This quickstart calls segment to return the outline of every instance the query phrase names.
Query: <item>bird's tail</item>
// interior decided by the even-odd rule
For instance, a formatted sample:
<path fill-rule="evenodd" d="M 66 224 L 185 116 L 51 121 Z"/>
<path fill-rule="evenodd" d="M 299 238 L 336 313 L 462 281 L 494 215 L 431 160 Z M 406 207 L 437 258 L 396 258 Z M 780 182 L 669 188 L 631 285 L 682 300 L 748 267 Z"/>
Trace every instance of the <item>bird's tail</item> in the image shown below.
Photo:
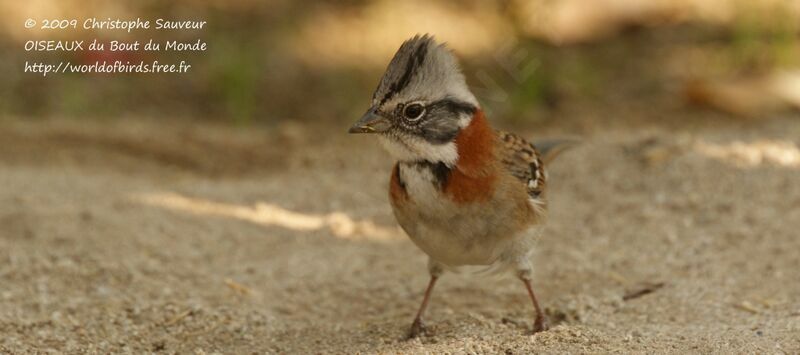
<path fill-rule="evenodd" d="M 555 139 L 545 139 L 532 142 L 541 155 L 541 159 L 545 165 L 547 165 L 563 152 L 581 143 L 581 140 L 576 138 L 559 138 Z"/>

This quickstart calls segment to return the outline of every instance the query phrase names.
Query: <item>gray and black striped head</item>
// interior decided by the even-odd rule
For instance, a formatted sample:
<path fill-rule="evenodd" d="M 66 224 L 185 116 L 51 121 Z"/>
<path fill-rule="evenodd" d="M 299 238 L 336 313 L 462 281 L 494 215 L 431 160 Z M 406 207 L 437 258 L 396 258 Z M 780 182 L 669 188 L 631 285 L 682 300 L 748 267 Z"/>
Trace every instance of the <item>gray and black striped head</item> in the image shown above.
<path fill-rule="evenodd" d="M 442 44 L 437 44 L 430 35 L 421 36 L 417 35 L 403 43 L 389 64 L 373 96 L 371 107 L 363 117 L 350 129 L 349 133 L 379 133 L 381 140 L 392 155 L 400 161 L 420 161 L 443 162 L 451 166 L 457 158 L 454 140 L 460 130 L 468 125 L 475 111 L 479 109 L 478 102 L 468 88 L 455 56 Z"/>

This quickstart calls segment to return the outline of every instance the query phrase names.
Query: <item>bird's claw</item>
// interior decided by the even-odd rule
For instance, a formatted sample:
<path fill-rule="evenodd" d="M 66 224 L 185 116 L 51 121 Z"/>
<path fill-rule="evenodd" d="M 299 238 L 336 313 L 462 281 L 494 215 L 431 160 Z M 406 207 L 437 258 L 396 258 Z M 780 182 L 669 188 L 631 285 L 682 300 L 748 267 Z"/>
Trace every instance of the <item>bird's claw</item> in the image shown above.
<path fill-rule="evenodd" d="M 543 315 L 540 315 L 536 317 L 533 328 L 533 334 L 541 332 L 546 331 L 549 329 L 549 323 L 547 317 Z"/>
<path fill-rule="evenodd" d="M 414 320 L 411 327 L 408 335 L 408 339 L 413 339 L 419 337 L 420 335 L 427 334 L 428 330 L 426 326 L 424 324 L 420 318 Z"/>

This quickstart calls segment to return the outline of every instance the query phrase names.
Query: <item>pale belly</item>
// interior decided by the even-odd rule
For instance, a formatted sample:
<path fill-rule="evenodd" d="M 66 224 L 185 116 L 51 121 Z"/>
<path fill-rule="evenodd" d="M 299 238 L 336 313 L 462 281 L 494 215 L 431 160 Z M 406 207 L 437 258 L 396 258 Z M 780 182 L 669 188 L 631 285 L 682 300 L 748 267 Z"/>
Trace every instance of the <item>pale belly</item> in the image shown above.
<path fill-rule="evenodd" d="M 514 241 L 520 237 L 519 231 L 513 229 L 505 218 L 509 214 L 500 207 L 493 213 L 489 213 L 485 210 L 487 203 L 468 205 L 456 205 L 439 191 L 430 181 L 431 177 L 416 171 L 403 173 L 401 169 L 401 176 L 404 181 L 409 201 L 401 206 L 393 205 L 394 212 L 398 222 L 414 243 L 434 260 L 453 267 L 468 265 L 490 265 L 499 260 Z"/>
<path fill-rule="evenodd" d="M 466 221 L 460 221 L 456 219 L 447 221 L 441 221 L 443 225 L 449 226 L 449 228 L 441 228 L 439 224 L 433 225 L 421 221 L 401 223 L 411 239 L 418 247 L 435 260 L 452 267 L 468 265 L 491 265 L 499 259 L 509 239 L 491 235 L 488 230 L 480 230 L 484 228 L 471 229 L 467 227 L 461 227 L 454 225 L 461 222 L 471 225 L 484 224 L 478 220 Z"/>

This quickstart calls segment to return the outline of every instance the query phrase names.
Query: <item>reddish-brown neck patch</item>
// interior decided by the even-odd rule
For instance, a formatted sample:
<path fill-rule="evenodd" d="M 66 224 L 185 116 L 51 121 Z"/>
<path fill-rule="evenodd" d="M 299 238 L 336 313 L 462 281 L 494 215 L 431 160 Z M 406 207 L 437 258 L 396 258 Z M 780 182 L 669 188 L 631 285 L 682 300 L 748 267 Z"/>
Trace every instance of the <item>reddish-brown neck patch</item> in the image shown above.
<path fill-rule="evenodd" d="M 482 175 L 490 172 L 494 157 L 493 153 L 495 135 L 493 130 L 489 125 L 482 111 L 478 110 L 474 115 L 469 125 L 462 130 L 455 139 L 458 155 L 458 160 L 456 164 L 457 169 L 468 175 Z"/>
<path fill-rule="evenodd" d="M 494 170 L 494 132 L 486 120 L 482 111 L 478 110 L 474 115 L 469 125 L 462 130 L 455 139 L 458 155 L 458 160 L 447 181 L 445 192 L 456 202 L 462 203 L 487 200 L 492 194 L 496 177 Z"/>

